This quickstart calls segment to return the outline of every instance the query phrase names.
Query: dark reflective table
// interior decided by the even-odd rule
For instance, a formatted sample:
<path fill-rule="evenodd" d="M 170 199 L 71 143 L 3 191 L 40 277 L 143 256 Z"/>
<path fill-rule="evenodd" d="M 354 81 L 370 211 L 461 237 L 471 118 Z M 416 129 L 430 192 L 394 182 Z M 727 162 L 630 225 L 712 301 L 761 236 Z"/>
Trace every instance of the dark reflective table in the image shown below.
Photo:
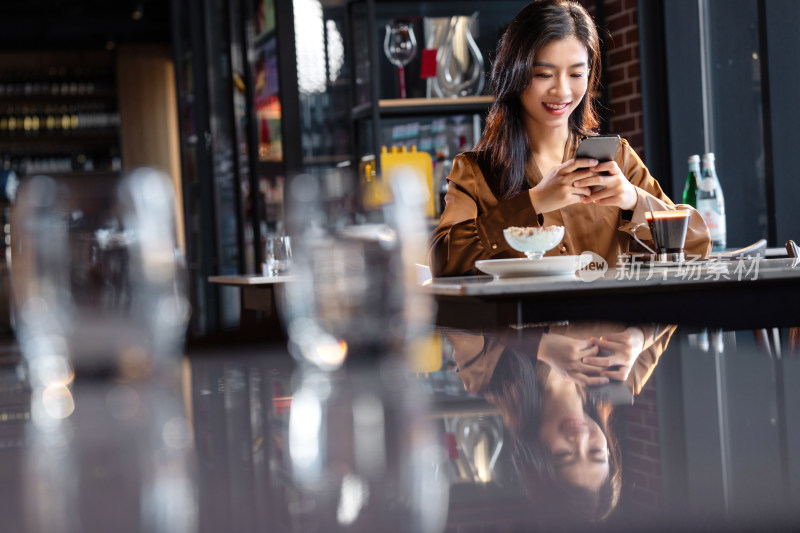
<path fill-rule="evenodd" d="M 10 345 L 0 355 L 0 506 L 4 531 L 351 531 L 686 530 L 796 530 L 800 525 L 800 360 L 800 329 L 727 330 L 651 323 L 562 321 L 527 323 L 488 330 L 437 328 L 430 343 L 418 348 L 409 372 L 394 358 L 381 357 L 347 362 L 337 371 L 325 373 L 297 364 L 281 345 L 227 343 L 190 347 L 177 375 L 124 384 L 102 376 L 78 377 L 64 391 L 32 392 L 25 364 Z"/>
<path fill-rule="evenodd" d="M 436 299 L 438 306 L 436 324 L 470 328 L 558 320 L 629 320 L 633 314 L 638 320 L 657 322 L 679 322 L 685 325 L 739 329 L 770 327 L 793 327 L 800 312 L 800 260 L 789 258 L 766 259 L 712 260 L 660 266 L 648 263 L 630 262 L 622 266 L 599 271 L 578 271 L 575 275 L 501 278 L 495 280 L 490 276 L 471 276 L 433 279 L 425 290 Z"/>

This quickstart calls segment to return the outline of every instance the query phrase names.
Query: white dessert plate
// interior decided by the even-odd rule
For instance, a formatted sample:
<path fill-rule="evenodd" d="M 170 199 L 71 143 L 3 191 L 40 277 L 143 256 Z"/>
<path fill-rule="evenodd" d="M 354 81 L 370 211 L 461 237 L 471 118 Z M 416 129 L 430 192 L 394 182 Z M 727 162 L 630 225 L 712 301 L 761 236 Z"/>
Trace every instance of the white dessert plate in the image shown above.
<path fill-rule="evenodd" d="M 553 276 L 574 274 L 581 266 L 581 256 L 577 255 L 545 257 L 539 259 L 517 258 L 481 260 L 475 262 L 475 266 L 480 270 L 497 278 L 536 276 Z"/>

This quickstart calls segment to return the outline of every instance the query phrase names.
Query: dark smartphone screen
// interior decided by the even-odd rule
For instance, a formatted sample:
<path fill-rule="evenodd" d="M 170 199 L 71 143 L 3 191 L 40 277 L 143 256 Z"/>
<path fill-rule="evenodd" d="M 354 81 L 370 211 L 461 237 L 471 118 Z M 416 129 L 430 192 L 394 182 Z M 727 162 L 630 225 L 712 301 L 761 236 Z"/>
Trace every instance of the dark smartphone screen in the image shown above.
<path fill-rule="evenodd" d="M 598 160 L 599 162 L 610 161 L 615 157 L 620 145 L 621 140 L 619 135 L 604 135 L 602 136 L 595 136 L 582 139 L 576 151 L 575 158 L 589 158 Z M 603 186 L 592 186 L 591 189 L 594 192 L 603 188 Z"/>

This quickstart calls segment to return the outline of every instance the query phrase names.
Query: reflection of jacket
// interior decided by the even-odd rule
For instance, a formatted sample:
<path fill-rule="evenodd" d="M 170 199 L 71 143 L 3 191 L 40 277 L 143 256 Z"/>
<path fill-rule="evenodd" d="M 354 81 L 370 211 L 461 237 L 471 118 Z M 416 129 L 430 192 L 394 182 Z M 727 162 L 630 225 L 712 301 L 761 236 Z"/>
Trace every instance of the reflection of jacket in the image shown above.
<path fill-rule="evenodd" d="M 497 200 L 486 181 L 489 169 L 481 152 L 466 152 L 455 158 L 446 196 L 446 208 L 430 240 L 430 264 L 434 276 L 452 276 L 473 273 L 475 260 L 517 257 L 524 256 L 509 247 L 502 234 L 503 229 L 510 226 L 536 226 L 565 225 L 565 236 L 561 244 L 544 255 L 576 254 L 591 250 L 601 256 L 612 266 L 617 265 L 619 255 L 629 252 L 633 239 L 629 236 L 635 223 L 644 222 L 644 214 L 648 209 L 645 198 L 649 198 L 655 209 L 670 209 L 674 205 L 661 189 L 632 148 L 623 139 L 616 161 L 624 175 L 637 187 L 638 201 L 634 211 L 623 211 L 616 207 L 577 203 L 549 213 L 537 214 L 533 208 L 527 189 L 507 200 Z M 686 239 L 686 253 L 707 256 L 710 249 L 710 234 L 699 213 L 693 210 Z M 565 147 L 562 162 L 572 158 L 578 141 L 572 137 Z M 542 180 L 541 172 L 532 164 L 532 174 L 528 174 L 528 184 L 532 187 Z M 641 239 L 649 238 L 649 230 L 644 226 L 636 232 Z"/>
<path fill-rule="evenodd" d="M 462 380 L 467 391 L 473 393 L 482 393 L 489 384 L 498 362 L 505 352 L 510 349 L 535 359 L 537 355 L 539 344 L 544 328 L 523 330 L 521 336 L 515 331 L 506 335 L 490 336 L 479 333 L 460 330 L 448 331 L 447 336 L 453 347 L 453 355 L 458 365 L 458 375 Z M 636 325 L 644 331 L 644 349 L 637 358 L 626 381 L 635 394 L 639 393 L 649 378 L 661 355 L 667 346 L 677 326 L 649 325 Z M 620 323 L 584 323 L 578 322 L 565 325 L 548 326 L 548 334 L 561 335 L 576 339 L 586 339 L 623 331 L 628 325 Z"/>
<path fill-rule="evenodd" d="M 482 393 L 490 382 L 497 364 L 501 357 L 508 348 L 508 342 L 500 337 L 485 335 L 481 333 L 462 330 L 450 330 L 445 333 L 453 348 L 453 356 L 458 366 L 458 375 L 462 380 L 467 391 L 476 394 Z M 535 359 L 538 349 L 538 340 L 542 332 L 536 331 L 536 340 L 530 339 L 528 349 L 524 351 Z"/>

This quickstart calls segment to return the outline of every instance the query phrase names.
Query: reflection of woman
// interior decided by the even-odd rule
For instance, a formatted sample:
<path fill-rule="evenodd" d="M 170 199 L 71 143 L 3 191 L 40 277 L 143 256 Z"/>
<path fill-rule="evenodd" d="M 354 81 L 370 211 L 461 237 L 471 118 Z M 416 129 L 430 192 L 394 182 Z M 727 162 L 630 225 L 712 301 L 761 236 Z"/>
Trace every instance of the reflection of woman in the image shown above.
<path fill-rule="evenodd" d="M 445 210 L 431 238 L 430 263 L 434 276 L 461 275 L 473 272 L 475 260 L 523 256 L 508 246 L 501 231 L 508 226 L 564 225 L 566 234 L 560 246 L 547 254 L 595 252 L 614 266 L 620 254 L 627 253 L 632 243 L 631 231 L 637 222 L 644 222 L 648 199 L 656 209 L 673 209 L 672 203 L 625 140 L 613 161 L 599 163 L 588 159 L 573 159 L 579 138 L 595 134 L 598 123 L 592 98 L 598 87 L 600 65 L 599 42 L 595 25 L 581 5 L 565 0 L 548 0 L 530 3 L 513 19 L 501 40 L 493 66 L 491 84 L 495 100 L 487 118 L 487 127 L 475 150 L 456 157 L 449 179 Z M 711 246 L 708 230 L 699 214 L 693 210 L 685 245 L 688 253 L 706 256 Z M 593 192 L 590 187 L 600 185 L 605 188 Z"/>
<path fill-rule="evenodd" d="M 598 411 L 575 381 L 552 370 L 549 365 L 535 358 L 537 345 L 548 342 L 539 330 L 527 333 L 522 343 L 532 352 L 513 349 L 500 339 L 462 332 L 446 334 L 454 348 L 454 356 L 459 366 L 459 373 L 468 391 L 482 393 L 487 400 L 498 408 L 509 431 L 513 461 L 534 510 L 533 518 L 542 525 L 569 524 L 576 520 L 585 523 L 601 520 L 614 508 L 620 489 L 619 461 L 609 425 L 609 410 Z"/>
<path fill-rule="evenodd" d="M 518 472 L 537 514 L 536 519 L 544 524 L 600 521 L 616 506 L 621 484 L 617 446 L 610 428 L 611 408 L 588 401 L 582 383 L 598 383 L 624 377 L 629 386 L 638 392 L 651 373 L 660 354 L 666 346 L 675 327 L 636 326 L 608 323 L 587 323 L 524 329 L 522 335 L 515 331 L 501 338 L 461 331 L 447 332 L 459 369 L 459 375 L 468 391 L 481 394 L 499 409 L 511 436 L 513 458 Z M 575 363 L 593 358 L 604 360 L 599 364 Z M 611 370 L 605 359 L 620 363 Z"/>

